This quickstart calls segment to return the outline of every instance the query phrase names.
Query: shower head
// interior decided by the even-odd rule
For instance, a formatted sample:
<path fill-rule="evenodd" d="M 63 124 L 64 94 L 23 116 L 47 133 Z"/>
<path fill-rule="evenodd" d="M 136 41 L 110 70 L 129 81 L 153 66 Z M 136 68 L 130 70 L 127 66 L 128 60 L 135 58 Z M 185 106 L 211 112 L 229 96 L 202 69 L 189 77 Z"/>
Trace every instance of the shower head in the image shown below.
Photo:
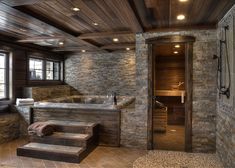
<path fill-rule="evenodd" d="M 219 57 L 217 55 L 213 55 L 213 59 L 218 59 Z"/>

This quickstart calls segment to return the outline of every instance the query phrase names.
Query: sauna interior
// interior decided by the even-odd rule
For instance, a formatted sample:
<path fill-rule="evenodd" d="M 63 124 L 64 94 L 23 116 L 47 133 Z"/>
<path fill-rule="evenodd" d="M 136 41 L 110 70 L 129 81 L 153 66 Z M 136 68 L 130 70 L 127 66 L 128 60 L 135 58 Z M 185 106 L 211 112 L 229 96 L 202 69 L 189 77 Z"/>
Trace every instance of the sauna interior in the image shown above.
<path fill-rule="evenodd" d="M 185 149 L 184 138 L 185 140 L 185 104 L 184 100 L 185 94 L 185 44 L 171 43 L 166 44 L 158 44 L 154 45 L 153 49 L 154 65 L 154 94 L 155 102 L 154 100 L 153 121 L 153 135 L 154 147 L 155 149 L 184 151 Z"/>
<path fill-rule="evenodd" d="M 235 31 L 235 0 L 0 0 L 0 168 L 127 168 L 235 168 Z"/>

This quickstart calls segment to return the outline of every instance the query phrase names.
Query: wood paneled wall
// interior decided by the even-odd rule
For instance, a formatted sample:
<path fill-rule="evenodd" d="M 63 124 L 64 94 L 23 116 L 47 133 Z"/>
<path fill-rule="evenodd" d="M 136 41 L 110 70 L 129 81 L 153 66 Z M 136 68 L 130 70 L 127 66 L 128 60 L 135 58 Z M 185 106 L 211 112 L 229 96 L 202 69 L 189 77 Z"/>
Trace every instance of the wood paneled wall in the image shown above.
<path fill-rule="evenodd" d="M 172 88 L 172 86 L 176 85 L 180 82 L 184 82 L 185 80 L 185 63 L 184 56 L 157 56 L 156 59 L 156 75 L 155 82 L 156 84 L 155 89 L 158 90 L 171 90 Z M 184 89 L 184 83 L 180 88 L 180 89 Z"/>
<path fill-rule="evenodd" d="M 0 41 L 0 49 L 6 51 L 10 54 L 10 58 L 12 61 L 12 71 L 11 69 L 12 75 L 12 90 L 13 94 L 11 100 L 0 101 L 0 113 L 3 112 L 8 111 L 8 105 L 15 102 L 15 99 L 23 97 L 23 87 L 28 86 L 49 85 L 55 85 L 62 84 L 62 82 L 58 81 L 29 81 L 28 78 L 28 65 L 27 61 L 29 56 L 32 55 L 39 57 L 50 58 L 51 60 L 51 58 L 59 60 L 63 60 L 63 56 L 59 55 L 56 54 L 52 52 L 46 51 L 46 47 L 44 50 L 41 48 L 36 48 L 23 46 L 19 46 L 13 43 L 7 42 L 5 39 L 4 41 Z"/>

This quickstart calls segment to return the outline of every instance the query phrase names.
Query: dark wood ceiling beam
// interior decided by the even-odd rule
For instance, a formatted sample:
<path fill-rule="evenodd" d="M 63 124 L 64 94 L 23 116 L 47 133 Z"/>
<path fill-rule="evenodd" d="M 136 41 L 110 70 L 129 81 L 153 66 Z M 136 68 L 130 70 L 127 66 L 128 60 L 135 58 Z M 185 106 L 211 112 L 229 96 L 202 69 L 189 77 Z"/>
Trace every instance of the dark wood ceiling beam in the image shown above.
<path fill-rule="evenodd" d="M 159 28 L 149 29 L 145 31 L 147 32 L 172 32 L 184 31 L 191 30 L 205 30 L 212 29 L 212 30 L 217 28 L 217 25 L 215 24 L 211 24 L 209 25 L 205 25 L 189 26 L 178 27 L 172 28 L 167 27 L 165 28 Z"/>
<path fill-rule="evenodd" d="M 118 49 L 133 48 L 135 48 L 135 43 L 118 43 L 116 44 L 105 45 L 100 48 L 102 49 L 114 50 Z"/>
<path fill-rule="evenodd" d="M 85 46 L 83 47 L 62 47 L 53 49 L 52 51 L 60 52 L 61 51 L 77 51 L 82 52 L 82 50 L 89 51 L 95 51 L 93 50 L 97 51 L 101 50 L 102 52 L 102 49 L 97 49 L 99 50 L 92 48 L 88 48 Z"/>
<path fill-rule="evenodd" d="M 138 33 L 143 32 L 143 29 L 141 25 L 129 3 L 128 0 L 111 0 L 113 1 L 107 0 L 106 2 L 117 15 L 122 22 L 126 24 L 126 26 L 130 27 L 131 31 L 134 33 Z"/>
<path fill-rule="evenodd" d="M 140 19 L 141 20 L 143 25 L 149 28 L 151 28 L 152 27 L 151 22 L 155 21 L 153 17 L 151 15 L 148 9 L 147 8 L 144 0 L 129 0 L 129 1 L 132 5 L 133 7 L 134 5 L 137 13 L 135 14 L 138 15 Z"/>
<path fill-rule="evenodd" d="M 0 2 L 7 4 L 7 5 L 12 7 L 19 6 L 28 5 L 32 5 L 38 3 L 42 3 L 46 1 L 56 1 L 54 0 L 1 0 Z"/>
<path fill-rule="evenodd" d="M 81 34 L 81 35 L 77 37 L 80 39 L 91 39 L 106 38 L 111 38 L 124 37 L 129 36 L 133 37 L 135 36 L 132 32 L 128 31 L 119 31 L 115 32 L 105 32 L 89 33 Z"/>
<path fill-rule="evenodd" d="M 25 43 L 29 43 L 38 41 L 51 40 L 62 40 L 66 38 L 63 36 L 36 36 L 38 37 L 34 37 L 22 39 L 17 41 L 18 42 Z"/>

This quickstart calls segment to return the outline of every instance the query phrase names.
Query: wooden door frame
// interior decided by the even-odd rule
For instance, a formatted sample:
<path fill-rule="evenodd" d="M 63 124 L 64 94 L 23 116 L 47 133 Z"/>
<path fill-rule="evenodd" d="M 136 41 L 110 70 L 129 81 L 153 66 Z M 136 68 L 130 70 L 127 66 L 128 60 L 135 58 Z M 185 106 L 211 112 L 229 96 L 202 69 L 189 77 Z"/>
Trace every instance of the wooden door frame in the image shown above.
<path fill-rule="evenodd" d="M 185 111 L 185 151 L 187 152 L 191 152 L 192 150 L 192 95 L 193 85 L 192 81 L 193 67 L 193 44 L 195 41 L 195 37 L 191 36 L 190 36 L 171 35 L 173 36 L 163 36 L 151 38 L 146 40 L 146 44 L 148 44 L 148 55 L 149 53 L 148 60 L 149 65 L 148 72 L 149 70 L 148 77 L 148 110 L 148 121 L 147 125 L 148 129 L 147 142 L 147 148 L 151 150 L 152 148 L 153 150 L 153 123 L 152 119 L 153 113 L 153 95 L 154 97 L 153 88 L 153 83 L 154 77 L 153 73 L 154 71 L 153 67 L 153 62 L 154 58 L 152 53 L 153 45 L 159 45 L 167 43 L 183 43 L 185 46 L 185 88 L 186 92 Z"/>

